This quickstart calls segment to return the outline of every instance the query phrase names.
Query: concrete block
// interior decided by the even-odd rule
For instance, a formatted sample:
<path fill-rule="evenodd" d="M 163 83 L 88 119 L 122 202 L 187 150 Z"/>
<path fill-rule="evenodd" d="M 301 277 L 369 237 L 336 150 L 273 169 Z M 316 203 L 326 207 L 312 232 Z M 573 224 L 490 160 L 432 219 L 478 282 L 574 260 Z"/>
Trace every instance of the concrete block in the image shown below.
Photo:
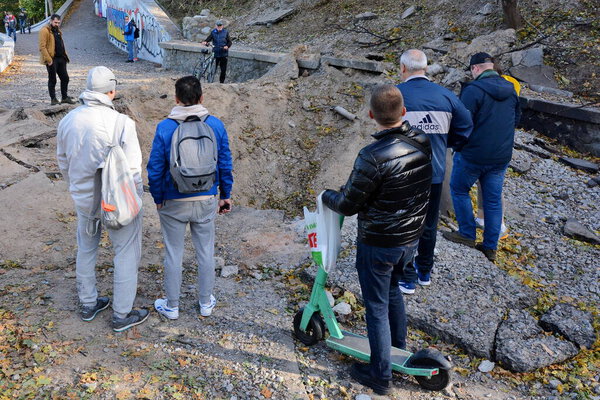
<path fill-rule="evenodd" d="M 556 115 L 562 118 L 568 118 L 590 123 L 595 124 L 600 124 L 600 109 L 588 107 L 583 107 L 573 104 L 573 105 L 536 99 L 526 99 L 526 108 L 532 109 L 532 110 Z"/>
<path fill-rule="evenodd" d="M 350 68 L 372 72 L 378 73 L 382 73 L 384 69 L 382 63 L 374 61 L 365 61 L 353 59 L 348 59 L 338 58 L 329 56 L 325 56 L 321 58 L 321 63 L 326 63 L 332 66 Z"/>
<path fill-rule="evenodd" d="M 285 53 L 277 53 L 259 52 L 255 52 L 254 55 L 254 59 L 258 61 L 261 61 L 276 64 L 285 59 L 286 55 Z"/>
<path fill-rule="evenodd" d="M 303 53 L 305 54 L 298 55 L 296 59 L 300 68 L 315 70 L 319 68 L 321 61 L 321 56 L 317 54 L 309 54 Z"/>
<path fill-rule="evenodd" d="M 286 17 L 294 13 L 297 9 L 285 9 L 281 10 L 277 10 L 263 15 L 257 19 L 249 23 L 248 25 L 269 25 L 274 24 L 280 21 Z"/>

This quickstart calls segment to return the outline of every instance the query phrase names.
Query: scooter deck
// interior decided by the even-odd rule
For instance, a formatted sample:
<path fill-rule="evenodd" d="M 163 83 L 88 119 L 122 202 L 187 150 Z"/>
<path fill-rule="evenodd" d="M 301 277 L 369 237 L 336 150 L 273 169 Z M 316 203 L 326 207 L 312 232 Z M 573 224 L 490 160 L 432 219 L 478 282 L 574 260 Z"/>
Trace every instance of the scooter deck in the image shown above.
<path fill-rule="evenodd" d="M 358 359 L 368 362 L 370 359 L 370 346 L 367 337 L 342 330 L 344 337 L 343 339 L 338 339 L 330 336 L 326 341 L 326 344 L 333 349 L 352 356 Z M 406 362 L 412 355 L 412 353 L 398 348 L 392 347 L 391 353 L 392 369 L 396 371 L 404 372 L 408 369 L 405 366 Z"/>

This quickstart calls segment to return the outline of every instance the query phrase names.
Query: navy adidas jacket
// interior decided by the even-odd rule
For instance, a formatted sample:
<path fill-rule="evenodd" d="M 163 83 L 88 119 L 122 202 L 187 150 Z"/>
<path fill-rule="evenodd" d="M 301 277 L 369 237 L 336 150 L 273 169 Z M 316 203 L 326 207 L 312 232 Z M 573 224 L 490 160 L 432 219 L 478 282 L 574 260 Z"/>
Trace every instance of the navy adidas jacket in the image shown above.
<path fill-rule="evenodd" d="M 413 126 L 425 132 L 430 139 L 432 150 L 432 161 L 433 171 L 432 184 L 439 184 L 443 182 L 445 171 L 446 150 L 448 146 L 458 150 L 464 146 L 470 136 L 473 126 L 470 113 L 454 93 L 444 87 L 429 81 L 425 76 L 412 78 L 397 86 L 403 96 L 407 112 L 404 118 Z"/>
<path fill-rule="evenodd" d="M 464 87 L 461 93 L 460 98 L 472 115 L 474 126 L 472 134 L 468 142 L 461 151 L 463 158 L 472 163 L 482 165 L 507 164 L 511 161 L 515 129 L 520 119 L 521 113 L 519 100 L 512 84 L 498 75 L 495 71 L 489 70 L 484 72 L 474 81 Z"/>
<path fill-rule="evenodd" d="M 228 30 L 224 28 L 220 31 L 215 28 L 211 32 L 205 41 L 208 42 L 213 42 L 214 48 L 214 54 L 215 58 L 220 58 L 228 56 L 228 50 L 224 49 L 224 46 L 231 47 L 232 43 Z"/>

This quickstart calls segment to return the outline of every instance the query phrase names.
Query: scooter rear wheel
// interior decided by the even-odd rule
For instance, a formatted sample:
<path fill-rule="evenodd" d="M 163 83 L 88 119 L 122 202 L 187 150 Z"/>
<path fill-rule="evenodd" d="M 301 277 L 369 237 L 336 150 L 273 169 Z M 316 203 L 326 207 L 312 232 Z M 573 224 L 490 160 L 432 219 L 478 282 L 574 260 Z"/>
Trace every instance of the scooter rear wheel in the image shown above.
<path fill-rule="evenodd" d="M 306 331 L 301 330 L 300 327 L 302 319 L 304 309 L 302 307 L 296 314 L 293 321 L 294 329 L 295 336 L 304 344 L 308 346 L 314 345 L 319 341 L 323 339 L 324 335 L 325 327 L 324 321 L 319 313 L 314 313 L 311 317 L 307 326 Z"/>
<path fill-rule="evenodd" d="M 440 391 L 444 389 L 449 385 L 451 378 L 451 374 L 450 370 L 444 369 L 439 366 L 439 374 L 430 377 L 420 376 L 415 376 L 415 378 L 421 387 L 427 390 L 436 391 Z M 435 367 L 435 361 L 432 360 L 433 364 Z"/>

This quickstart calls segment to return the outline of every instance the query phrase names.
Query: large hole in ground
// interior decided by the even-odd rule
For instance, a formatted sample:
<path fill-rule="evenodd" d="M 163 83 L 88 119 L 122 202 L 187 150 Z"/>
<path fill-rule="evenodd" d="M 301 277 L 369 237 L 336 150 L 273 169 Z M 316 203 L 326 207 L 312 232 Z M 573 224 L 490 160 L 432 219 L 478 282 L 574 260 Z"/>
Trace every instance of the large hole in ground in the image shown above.
<path fill-rule="evenodd" d="M 337 188 L 346 181 L 359 148 L 372 140 L 370 136 L 377 129 L 367 116 L 366 100 L 370 87 L 380 81 L 379 77 L 368 74 L 353 73 L 351 77 L 333 67 L 307 77 L 289 81 L 252 81 L 230 85 L 204 84 L 204 104 L 212 115 L 219 117 L 227 127 L 233 158 L 235 179 L 233 197 L 237 204 L 259 208 L 283 209 L 288 215 L 300 215 L 303 205 L 313 205 L 316 195 L 325 188 Z M 156 124 L 166 117 L 174 104 L 174 80 L 166 79 L 149 85 L 123 91 L 120 99 L 116 100 L 116 107 L 136 120 L 145 163 L 151 148 Z M 357 115 L 357 119 L 350 121 L 333 112 L 330 108 L 338 105 Z"/>

